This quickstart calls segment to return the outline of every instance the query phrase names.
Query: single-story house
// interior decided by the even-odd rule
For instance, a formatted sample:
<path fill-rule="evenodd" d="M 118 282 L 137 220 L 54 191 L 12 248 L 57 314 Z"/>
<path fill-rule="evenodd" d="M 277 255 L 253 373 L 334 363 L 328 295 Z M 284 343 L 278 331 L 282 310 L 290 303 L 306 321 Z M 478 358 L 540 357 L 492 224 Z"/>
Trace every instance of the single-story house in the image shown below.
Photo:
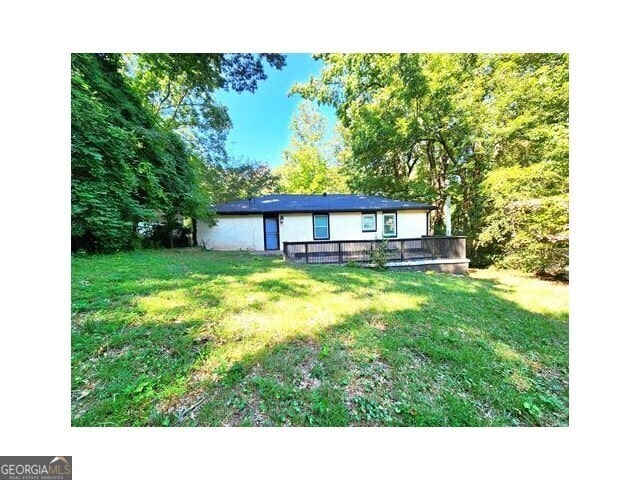
<path fill-rule="evenodd" d="M 213 226 L 198 220 L 197 227 L 198 243 L 209 249 L 224 250 L 248 249 L 255 251 L 281 251 L 285 242 L 313 242 L 419 238 L 429 234 L 429 212 L 436 208 L 431 205 L 373 196 L 339 194 L 305 195 L 284 194 L 280 195 L 269 195 L 226 203 L 211 207 L 217 214 L 217 224 Z"/>
<path fill-rule="evenodd" d="M 201 221 L 196 222 L 198 243 L 208 249 L 266 251 L 281 252 L 287 261 L 310 263 L 343 263 L 354 262 L 375 266 L 375 253 L 384 245 L 386 264 L 389 268 L 427 270 L 460 274 L 467 272 L 469 260 L 465 258 L 466 241 L 464 236 L 430 236 L 430 212 L 436 208 L 432 205 L 373 196 L 337 194 L 309 195 L 288 195 L 269 195 L 212 206 L 217 215 L 217 224 L 213 226 Z"/>

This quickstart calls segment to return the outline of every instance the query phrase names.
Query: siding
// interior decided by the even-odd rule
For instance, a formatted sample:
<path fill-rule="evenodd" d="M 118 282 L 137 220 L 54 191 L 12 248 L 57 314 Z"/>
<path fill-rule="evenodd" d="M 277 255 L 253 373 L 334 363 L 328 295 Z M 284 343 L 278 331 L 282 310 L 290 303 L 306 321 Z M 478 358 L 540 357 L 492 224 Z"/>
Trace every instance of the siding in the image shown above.
<path fill-rule="evenodd" d="M 398 211 L 397 216 L 397 231 L 398 235 L 397 238 L 419 238 L 424 235 L 427 235 L 427 219 L 425 211 L 413 210 L 408 210 L 404 211 Z M 382 221 L 380 212 L 378 221 Z"/>
<path fill-rule="evenodd" d="M 241 215 L 233 216 L 229 215 L 219 216 L 217 219 L 217 225 L 211 227 L 206 223 L 198 220 L 197 225 L 197 241 L 200 246 L 204 240 L 207 249 L 224 250 L 233 250 L 246 249 L 264 251 L 263 215 L 259 215 Z"/>
<path fill-rule="evenodd" d="M 377 232 L 362 232 L 361 223 L 361 212 L 335 212 L 329 214 L 330 240 L 373 240 L 382 238 L 382 212 L 377 212 Z M 311 213 L 304 214 L 282 214 L 283 220 L 280 226 L 280 242 L 288 242 L 313 241 L 313 226 Z M 418 238 L 427 234 L 426 212 L 422 210 L 397 211 L 397 238 Z"/>
<path fill-rule="evenodd" d="M 263 215 L 218 215 L 218 225 L 211 227 L 199 220 L 197 224 L 197 236 L 199 246 L 204 241 L 207 249 L 226 250 L 246 249 L 264 251 Z M 329 213 L 330 240 L 373 240 L 382 238 L 382 211 L 377 211 L 377 232 L 361 232 L 361 212 L 341 212 Z M 289 213 L 281 214 L 282 220 L 279 225 L 280 231 L 280 247 L 282 250 L 282 242 L 314 242 L 313 235 L 312 213 Z M 427 234 L 426 225 L 426 212 L 422 210 L 399 210 L 397 214 L 397 238 L 418 238 Z"/>

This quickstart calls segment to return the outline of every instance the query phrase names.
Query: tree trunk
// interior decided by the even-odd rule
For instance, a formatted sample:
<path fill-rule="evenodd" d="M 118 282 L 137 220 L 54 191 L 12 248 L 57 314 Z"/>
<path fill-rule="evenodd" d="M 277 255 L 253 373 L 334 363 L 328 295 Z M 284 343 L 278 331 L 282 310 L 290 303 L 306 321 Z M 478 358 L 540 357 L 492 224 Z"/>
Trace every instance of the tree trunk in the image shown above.
<path fill-rule="evenodd" d="M 198 245 L 197 238 L 197 219 L 193 217 L 191 217 L 192 232 L 191 245 L 193 247 Z"/>

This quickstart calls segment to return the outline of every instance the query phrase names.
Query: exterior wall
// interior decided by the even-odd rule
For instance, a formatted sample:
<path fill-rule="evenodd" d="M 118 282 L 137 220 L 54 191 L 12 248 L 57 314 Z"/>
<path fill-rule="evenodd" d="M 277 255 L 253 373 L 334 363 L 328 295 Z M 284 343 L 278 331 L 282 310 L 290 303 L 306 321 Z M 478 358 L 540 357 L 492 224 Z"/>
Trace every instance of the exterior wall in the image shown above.
<path fill-rule="evenodd" d="M 362 212 L 341 212 L 339 213 L 330 213 L 329 217 L 330 223 L 330 240 L 373 240 L 377 238 L 381 238 L 382 233 L 381 224 L 381 214 L 377 211 L 377 231 L 373 232 L 362 232 Z"/>
<path fill-rule="evenodd" d="M 439 273 L 444 273 L 458 275 L 468 275 L 469 271 L 468 270 L 469 261 L 464 262 L 435 264 L 430 264 L 425 266 L 427 271 L 433 271 Z"/>
<path fill-rule="evenodd" d="M 212 227 L 199 220 L 197 224 L 197 238 L 199 246 L 204 242 L 207 249 L 230 250 L 246 249 L 264 251 L 264 237 L 263 214 L 259 215 L 221 215 L 217 218 L 218 224 Z M 362 232 L 361 221 L 362 212 L 329 212 L 329 240 L 373 240 L 382 238 L 382 211 L 377 211 L 377 230 L 373 232 Z M 279 222 L 280 246 L 282 250 L 282 242 L 314 242 L 312 213 L 286 213 L 279 216 L 283 219 Z M 397 238 L 418 238 L 427 234 L 427 225 L 426 214 L 424 210 L 397 211 Z"/>
<path fill-rule="evenodd" d="M 406 210 L 406 211 L 397 211 L 397 232 L 398 234 L 397 238 L 419 238 L 427 234 L 427 213 L 423 210 Z M 382 214 L 380 213 L 379 221 L 382 222 Z"/>
<path fill-rule="evenodd" d="M 260 213 L 260 215 L 221 215 L 217 217 L 217 225 L 211 227 L 205 222 L 198 220 L 197 225 L 197 241 L 200 246 L 204 241 L 206 249 L 223 250 L 232 250 L 247 249 L 260 251 L 264 250 L 264 240 L 263 217 Z"/>
<path fill-rule="evenodd" d="M 281 214 L 282 220 L 279 225 L 280 231 L 281 250 L 282 248 L 282 242 L 307 241 L 314 241 L 313 236 L 313 232 L 312 213 L 305 213 L 295 214 L 291 214 Z M 329 225 L 330 235 L 332 234 L 331 215 Z"/>
<path fill-rule="evenodd" d="M 329 212 L 329 240 L 373 240 L 382 238 L 382 211 L 377 211 L 377 230 L 373 232 L 362 232 L 361 212 Z M 283 242 L 313 242 L 313 224 L 311 212 L 303 214 L 282 214 L 282 221 L 280 225 L 280 235 L 281 247 Z M 402 210 L 397 212 L 397 238 L 419 238 L 427 233 L 426 211 L 422 210 Z"/>

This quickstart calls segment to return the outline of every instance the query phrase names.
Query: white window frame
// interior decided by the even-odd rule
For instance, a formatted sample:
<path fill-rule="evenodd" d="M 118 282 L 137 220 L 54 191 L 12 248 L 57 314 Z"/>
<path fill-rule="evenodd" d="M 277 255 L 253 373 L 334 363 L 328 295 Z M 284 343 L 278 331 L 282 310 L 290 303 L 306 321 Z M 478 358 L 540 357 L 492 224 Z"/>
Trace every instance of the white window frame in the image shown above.
<path fill-rule="evenodd" d="M 397 212 L 382 212 L 382 234 L 383 238 L 397 238 Z M 393 218 L 393 224 L 394 230 L 393 234 L 386 233 L 386 218 L 390 218 L 388 217 Z"/>

